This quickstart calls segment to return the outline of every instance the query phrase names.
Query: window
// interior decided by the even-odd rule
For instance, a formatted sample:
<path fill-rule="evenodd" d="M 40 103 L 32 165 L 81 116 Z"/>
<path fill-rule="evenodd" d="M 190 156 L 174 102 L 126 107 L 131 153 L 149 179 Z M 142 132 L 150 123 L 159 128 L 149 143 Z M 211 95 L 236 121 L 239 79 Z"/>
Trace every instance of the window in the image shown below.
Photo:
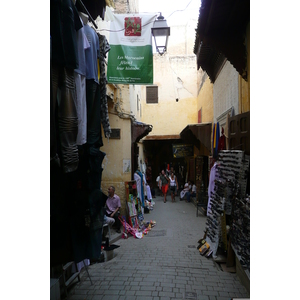
<path fill-rule="evenodd" d="M 111 130 L 110 139 L 120 139 L 120 129 L 114 129 L 112 128 Z"/>
<path fill-rule="evenodd" d="M 146 89 L 146 103 L 158 103 L 158 86 L 147 86 Z"/>

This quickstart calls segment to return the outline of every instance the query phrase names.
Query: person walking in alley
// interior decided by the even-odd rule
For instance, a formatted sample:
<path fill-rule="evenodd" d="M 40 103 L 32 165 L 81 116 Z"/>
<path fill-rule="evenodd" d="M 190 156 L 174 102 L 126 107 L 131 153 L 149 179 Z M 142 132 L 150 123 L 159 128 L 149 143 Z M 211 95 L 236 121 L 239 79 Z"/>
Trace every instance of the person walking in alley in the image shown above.
<path fill-rule="evenodd" d="M 109 218 L 114 218 L 115 222 L 116 230 L 117 233 L 121 233 L 120 232 L 121 223 L 119 219 L 121 204 L 120 198 L 119 196 L 115 194 L 115 190 L 114 186 L 110 186 L 108 189 L 108 197 L 106 201 L 106 216 L 111 217 Z"/>
<path fill-rule="evenodd" d="M 174 172 L 171 172 L 171 174 L 169 178 L 170 187 L 171 195 L 172 202 L 175 202 L 175 195 L 176 187 L 178 191 L 178 184 L 176 176 L 175 177 Z"/>
<path fill-rule="evenodd" d="M 166 176 L 164 169 L 163 171 L 162 169 L 160 178 L 161 186 L 161 190 L 163 194 L 164 198 L 164 203 L 166 203 L 166 196 L 168 189 L 169 182 L 170 180 L 167 175 Z"/>
<path fill-rule="evenodd" d="M 161 181 L 160 180 L 161 172 L 160 172 L 156 179 L 157 187 L 159 191 L 161 197 L 162 196 L 163 196 L 161 189 Z"/>

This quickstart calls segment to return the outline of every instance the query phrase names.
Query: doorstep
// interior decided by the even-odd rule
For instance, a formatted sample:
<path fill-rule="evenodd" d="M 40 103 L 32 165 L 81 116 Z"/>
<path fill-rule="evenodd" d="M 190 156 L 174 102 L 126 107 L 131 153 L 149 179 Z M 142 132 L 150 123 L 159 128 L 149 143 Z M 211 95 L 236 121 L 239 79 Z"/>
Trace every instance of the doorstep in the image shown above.
<path fill-rule="evenodd" d="M 117 234 L 116 230 L 112 228 L 110 229 L 111 233 L 111 237 L 109 241 L 110 244 L 112 244 L 119 240 L 121 237 L 122 239 L 123 228 L 121 225 L 120 231 L 122 232 L 118 233 Z M 106 236 L 107 238 L 108 236 L 108 232 Z M 105 240 L 106 239 L 102 240 L 105 241 Z"/>

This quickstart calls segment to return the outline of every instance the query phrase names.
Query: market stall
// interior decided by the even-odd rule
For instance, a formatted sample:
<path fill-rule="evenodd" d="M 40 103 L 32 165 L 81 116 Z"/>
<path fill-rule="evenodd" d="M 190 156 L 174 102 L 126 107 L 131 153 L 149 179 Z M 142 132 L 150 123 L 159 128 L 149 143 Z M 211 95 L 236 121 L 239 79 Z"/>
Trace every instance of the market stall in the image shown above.
<path fill-rule="evenodd" d="M 207 210 L 206 235 L 199 246 L 199 250 L 202 255 L 211 256 L 216 262 L 221 261 L 226 263 L 227 267 L 231 267 L 236 263 L 232 257 L 233 253 L 244 271 L 250 274 L 250 196 L 246 194 L 247 185 L 249 174 L 249 156 L 245 155 L 243 151 L 237 150 L 224 150 L 219 152 L 219 155 L 210 172 L 209 197 Z"/>

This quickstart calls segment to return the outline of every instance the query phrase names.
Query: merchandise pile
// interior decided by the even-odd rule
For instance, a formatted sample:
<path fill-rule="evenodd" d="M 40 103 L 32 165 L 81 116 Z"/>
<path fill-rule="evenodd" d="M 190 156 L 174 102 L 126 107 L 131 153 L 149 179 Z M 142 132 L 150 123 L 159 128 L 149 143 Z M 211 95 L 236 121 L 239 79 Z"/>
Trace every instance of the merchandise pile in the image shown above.
<path fill-rule="evenodd" d="M 246 195 L 247 178 L 249 167 L 249 160 L 245 158 L 243 151 L 235 150 L 224 150 L 219 153 L 219 158 L 217 162 L 216 173 L 214 183 L 214 188 L 211 192 L 206 223 L 206 241 L 212 254 L 213 258 L 216 258 L 219 247 L 225 252 L 227 251 L 228 237 L 231 236 L 231 245 L 236 255 L 241 263 L 242 267 L 246 268 L 250 268 L 250 197 Z"/>
<path fill-rule="evenodd" d="M 198 241 L 199 244 L 197 248 L 199 251 L 200 255 L 207 257 L 207 258 L 211 256 L 213 251 L 210 249 L 210 245 L 208 244 L 204 238 L 203 238 Z"/>
<path fill-rule="evenodd" d="M 242 266 L 244 268 L 250 269 L 250 197 L 247 197 L 243 199 L 236 199 L 233 209 L 232 218 L 231 235 L 232 243 L 232 247 Z"/>
<path fill-rule="evenodd" d="M 124 238 L 128 238 L 128 234 L 131 234 L 133 237 L 138 238 L 140 239 L 144 237 L 144 235 L 147 235 L 150 230 L 156 225 L 156 221 L 152 220 L 148 222 L 144 220 L 143 219 L 140 223 L 139 221 L 133 226 L 132 226 L 127 222 L 126 222 L 125 218 L 123 218 L 119 217 L 120 220 L 123 226 L 124 231 L 123 232 L 122 237 Z"/>

